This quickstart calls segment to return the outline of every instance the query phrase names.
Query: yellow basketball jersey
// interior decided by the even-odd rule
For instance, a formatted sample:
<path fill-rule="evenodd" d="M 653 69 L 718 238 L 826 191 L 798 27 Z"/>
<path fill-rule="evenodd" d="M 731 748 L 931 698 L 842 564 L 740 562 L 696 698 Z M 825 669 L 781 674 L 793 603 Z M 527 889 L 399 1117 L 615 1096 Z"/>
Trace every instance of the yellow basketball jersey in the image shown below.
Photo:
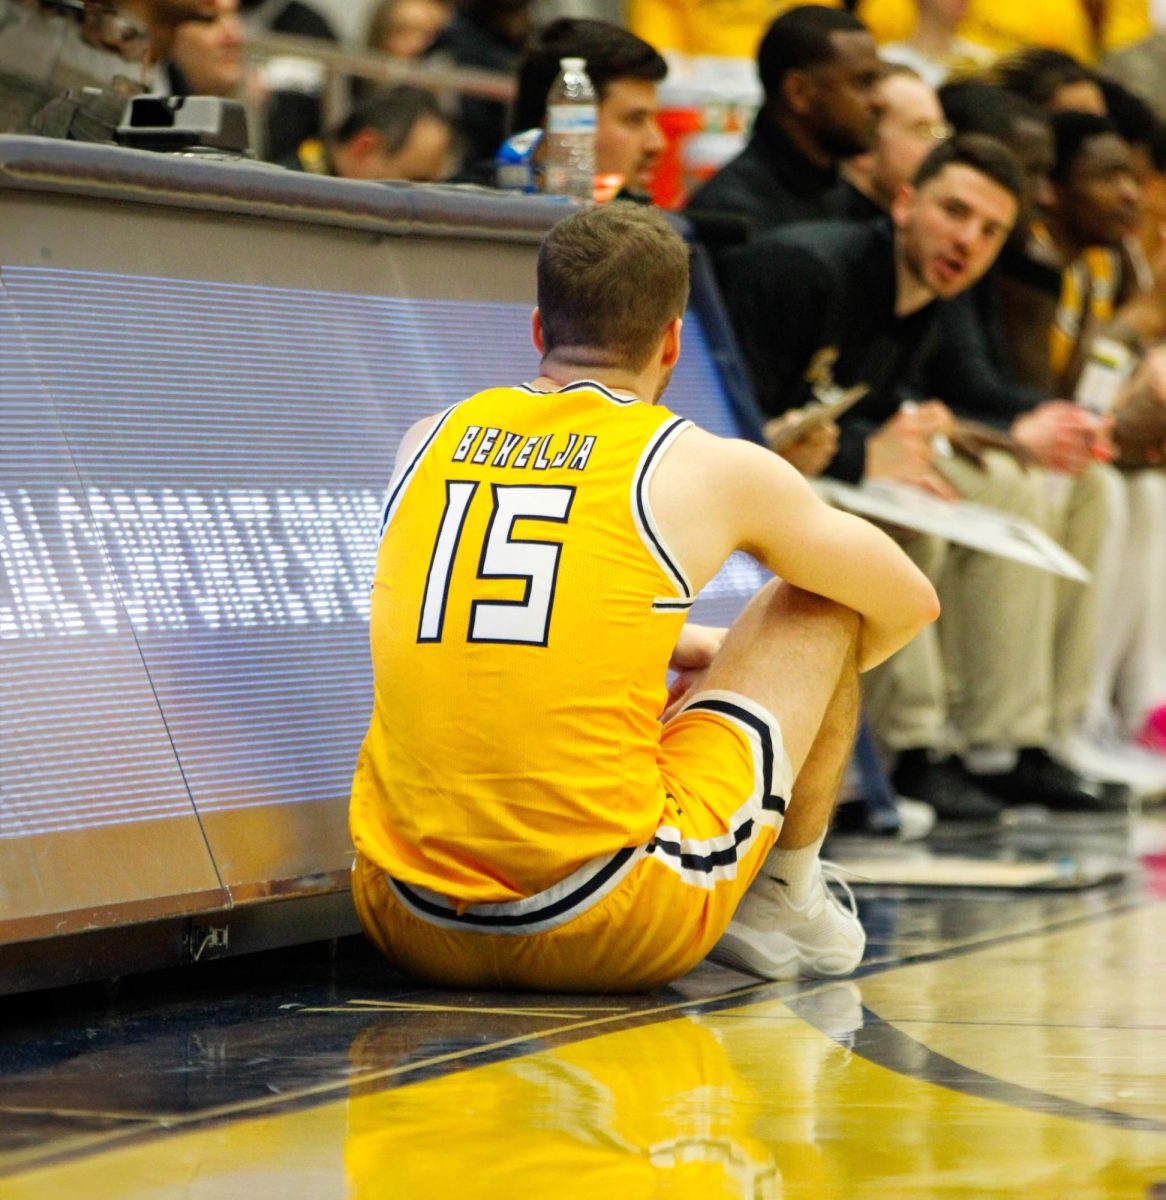
<path fill-rule="evenodd" d="M 576 383 L 554 393 L 514 386 L 485 391 L 445 412 L 387 496 L 372 599 L 371 634 L 375 690 L 373 717 L 359 757 L 349 816 L 356 848 L 396 879 L 469 903 L 515 901 L 545 889 L 594 859 L 651 839 L 665 806 L 657 765 L 667 664 L 693 596 L 689 582 L 656 531 L 648 499 L 649 480 L 664 451 L 689 423 L 662 408 L 614 395 L 593 383 Z"/>
<path fill-rule="evenodd" d="M 1067 387 L 1070 381 L 1064 378 L 1083 337 L 1091 329 L 1112 320 L 1121 283 L 1122 268 L 1120 253 L 1110 248 L 1092 245 L 1063 270 L 1061 292 L 1054 320 L 1049 333 L 1049 358 L 1055 384 L 1059 389 Z"/>

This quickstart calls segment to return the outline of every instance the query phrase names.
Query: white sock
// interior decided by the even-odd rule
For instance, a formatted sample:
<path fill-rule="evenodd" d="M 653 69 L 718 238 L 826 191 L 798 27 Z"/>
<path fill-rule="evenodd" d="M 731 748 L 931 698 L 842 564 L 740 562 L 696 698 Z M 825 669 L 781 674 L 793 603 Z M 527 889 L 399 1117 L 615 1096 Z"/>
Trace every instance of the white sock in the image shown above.
<path fill-rule="evenodd" d="M 825 832 L 817 841 L 805 847 L 791 850 L 774 847 L 767 857 L 764 870 L 766 874 L 787 886 L 792 903 L 799 908 L 809 897 L 818 874 L 818 855 L 825 839 Z"/>

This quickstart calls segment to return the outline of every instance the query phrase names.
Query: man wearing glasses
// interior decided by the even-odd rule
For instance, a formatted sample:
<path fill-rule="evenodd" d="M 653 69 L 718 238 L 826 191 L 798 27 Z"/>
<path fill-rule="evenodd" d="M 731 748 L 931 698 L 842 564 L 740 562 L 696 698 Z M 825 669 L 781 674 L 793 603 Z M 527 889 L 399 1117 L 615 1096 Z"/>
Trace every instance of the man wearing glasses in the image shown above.
<path fill-rule="evenodd" d="M 878 115 L 874 141 L 868 151 L 844 162 L 841 169 L 843 184 L 837 196 L 837 216 L 851 220 L 869 220 L 889 213 L 895 196 L 903 185 L 911 182 L 925 157 L 938 143 L 947 139 L 952 131 L 946 120 L 936 92 L 909 67 L 887 64 L 876 88 L 875 99 Z"/>

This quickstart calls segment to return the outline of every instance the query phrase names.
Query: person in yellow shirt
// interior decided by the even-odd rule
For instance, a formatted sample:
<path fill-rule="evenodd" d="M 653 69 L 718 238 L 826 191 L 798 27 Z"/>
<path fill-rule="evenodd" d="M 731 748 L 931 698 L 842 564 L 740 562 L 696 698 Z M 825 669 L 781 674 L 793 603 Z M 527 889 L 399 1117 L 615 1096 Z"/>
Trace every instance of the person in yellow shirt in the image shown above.
<path fill-rule="evenodd" d="M 648 989 L 682 975 L 709 953 L 767 978 L 847 974 L 861 961 L 865 938 L 855 912 L 828 889 L 818 855 L 850 749 L 858 706 L 858 674 L 884 660 L 939 614 L 932 586 L 890 539 L 866 522 L 825 506 L 795 469 L 759 445 L 714 437 L 658 405 L 678 356 L 688 285 L 687 246 L 661 213 L 619 202 L 573 215 L 555 226 L 541 245 L 532 332 L 542 372 L 531 384 L 491 388 L 417 424 L 403 440 L 386 504 L 371 605 L 374 708 L 353 783 L 350 822 L 356 849 L 353 896 L 367 933 L 392 961 L 422 979 L 455 986 L 603 992 Z M 738 548 L 751 552 L 779 577 L 755 595 L 727 635 L 683 623 L 694 597 Z"/>
<path fill-rule="evenodd" d="M 996 0 L 961 0 L 939 0 L 950 7 L 963 8 L 957 29 L 958 37 L 985 49 L 993 57 L 1033 46 L 1056 49 L 1092 65 L 1104 54 L 1130 45 L 1152 34 L 1148 0 L 1031 0 L 1024 4 L 1011 4 Z M 858 0 L 855 11 L 882 44 L 911 38 L 917 24 L 917 0 Z"/>
<path fill-rule="evenodd" d="M 960 29 L 962 35 L 999 55 L 1029 46 L 1040 46 L 1060 50 L 1086 63 L 1094 63 L 1102 54 L 1136 42 L 1152 32 L 1146 0 L 1032 0 L 1025 4 L 1003 4 L 996 0 L 972 0 Z"/>
<path fill-rule="evenodd" d="M 628 28 L 666 54 L 754 60 L 763 35 L 775 19 L 789 9 L 800 6 L 790 0 L 628 0 Z M 839 0 L 826 0 L 825 7 L 842 8 L 847 7 Z"/>
<path fill-rule="evenodd" d="M 885 60 L 911 67 L 930 86 L 937 89 L 952 75 L 965 74 L 987 65 L 993 57 L 991 51 L 961 36 L 958 31 L 960 22 L 968 8 L 969 0 L 917 0 L 915 6 L 915 21 L 909 36 L 879 44 L 879 55 Z"/>

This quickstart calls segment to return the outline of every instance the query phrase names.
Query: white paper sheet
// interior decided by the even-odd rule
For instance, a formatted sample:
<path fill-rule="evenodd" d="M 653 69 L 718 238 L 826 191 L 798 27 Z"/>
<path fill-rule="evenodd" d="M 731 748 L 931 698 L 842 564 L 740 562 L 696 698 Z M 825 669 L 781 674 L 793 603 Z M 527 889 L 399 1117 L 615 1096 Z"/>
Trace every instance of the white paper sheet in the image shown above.
<path fill-rule="evenodd" d="M 1090 581 L 1090 572 L 1051 538 L 1029 521 L 967 501 L 946 501 L 911 486 L 887 481 L 867 481 L 858 487 L 827 479 L 817 479 L 814 485 L 824 497 L 838 507 L 879 523 L 940 536 L 952 542 L 1029 565 L 1083 583 Z"/>

